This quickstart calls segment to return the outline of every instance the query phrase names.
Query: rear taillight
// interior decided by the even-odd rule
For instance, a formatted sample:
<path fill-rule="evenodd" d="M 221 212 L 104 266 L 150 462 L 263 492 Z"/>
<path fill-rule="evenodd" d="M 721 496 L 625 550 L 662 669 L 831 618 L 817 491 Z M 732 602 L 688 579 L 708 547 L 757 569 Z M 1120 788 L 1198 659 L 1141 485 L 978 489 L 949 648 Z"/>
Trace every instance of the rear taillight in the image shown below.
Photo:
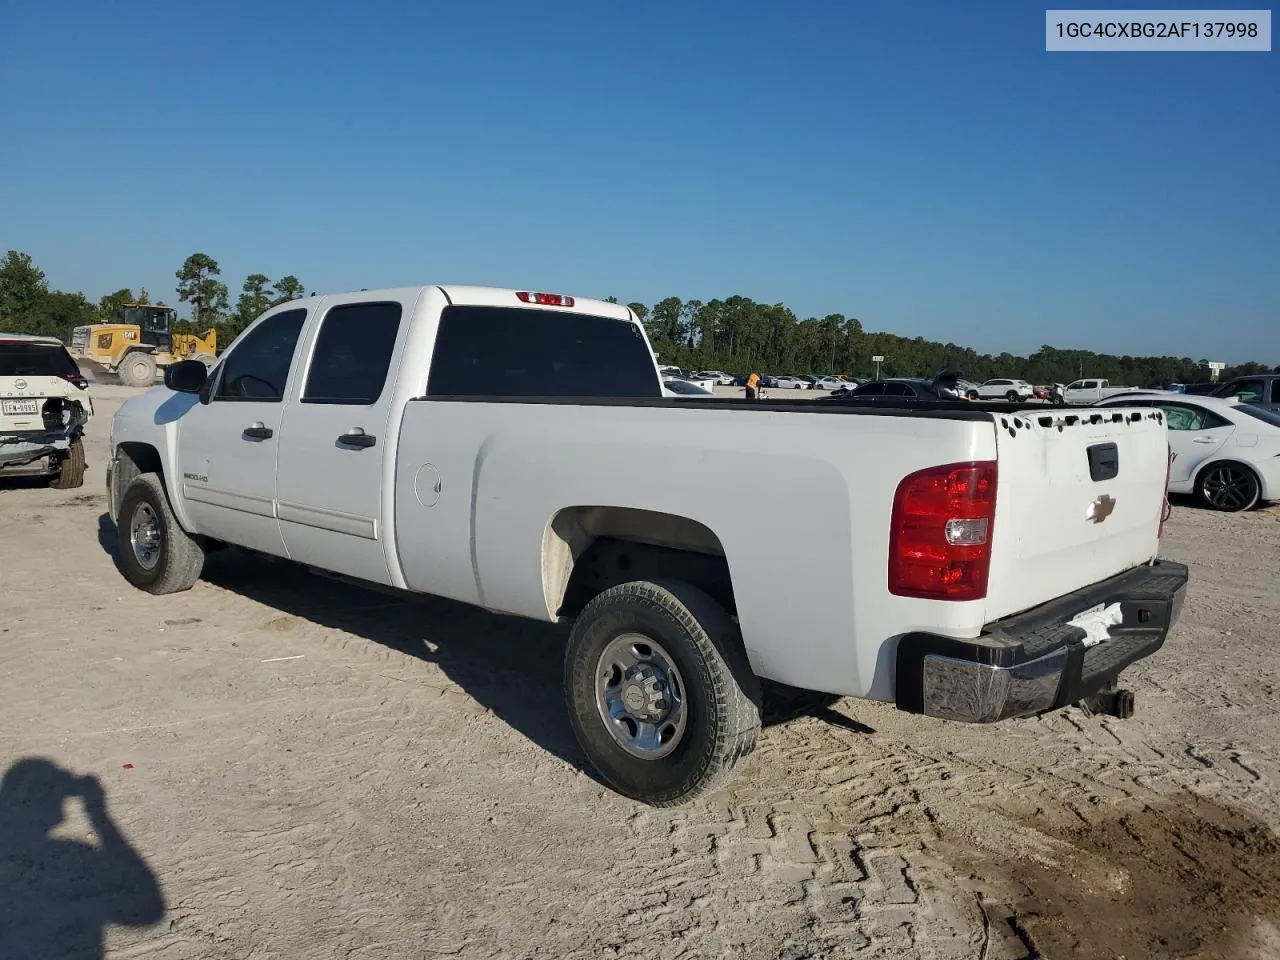
<path fill-rule="evenodd" d="M 1167 451 L 1166 475 L 1163 493 L 1163 500 L 1160 523 L 1158 529 L 1158 539 L 1162 538 L 1164 525 L 1171 514 L 1171 506 L 1168 495 L 1171 476 L 1171 467 L 1173 460 L 1173 453 L 1170 446 Z"/>
<path fill-rule="evenodd" d="M 890 593 L 900 596 L 953 601 L 978 600 L 987 595 L 997 483 L 997 463 L 990 461 L 942 465 L 909 475 L 899 485 L 895 494 L 890 533 L 888 581 Z"/>
<path fill-rule="evenodd" d="M 521 291 L 516 293 L 517 298 L 523 302 L 544 305 L 554 306 L 573 307 L 575 302 L 574 297 L 557 294 L 547 293 L 534 293 Z"/>

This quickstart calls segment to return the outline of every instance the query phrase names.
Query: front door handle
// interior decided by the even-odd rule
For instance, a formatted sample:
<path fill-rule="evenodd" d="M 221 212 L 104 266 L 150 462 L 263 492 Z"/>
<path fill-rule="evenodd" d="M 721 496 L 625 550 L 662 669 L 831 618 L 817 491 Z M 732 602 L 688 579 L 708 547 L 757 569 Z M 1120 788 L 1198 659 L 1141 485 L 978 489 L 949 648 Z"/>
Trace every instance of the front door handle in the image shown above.
<path fill-rule="evenodd" d="M 368 434 L 361 427 L 356 427 L 340 435 L 337 439 L 338 444 L 352 447 L 365 448 L 373 447 L 376 443 L 376 436 Z"/>
<path fill-rule="evenodd" d="M 1214 438 L 1208 437 L 1197 437 L 1193 439 L 1193 442 L 1201 444 L 1211 444 L 1216 442 Z"/>
<path fill-rule="evenodd" d="M 246 439 L 251 439 L 264 440 L 273 437 L 273 430 L 265 425 L 261 422 L 257 422 L 245 428 L 242 433 L 242 437 Z"/>

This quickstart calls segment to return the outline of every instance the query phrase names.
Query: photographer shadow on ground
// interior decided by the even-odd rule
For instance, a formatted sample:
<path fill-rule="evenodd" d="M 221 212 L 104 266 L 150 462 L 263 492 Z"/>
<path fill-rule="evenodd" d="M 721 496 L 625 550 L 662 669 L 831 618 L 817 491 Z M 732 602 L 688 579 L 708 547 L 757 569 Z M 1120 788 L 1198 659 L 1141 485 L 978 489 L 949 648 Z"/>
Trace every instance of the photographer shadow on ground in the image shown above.
<path fill-rule="evenodd" d="M 98 960 L 104 956 L 104 936 L 107 925 L 143 927 L 159 923 L 165 912 L 164 898 L 153 872 L 123 836 L 108 813 L 101 784 L 92 776 L 79 777 L 44 758 L 25 758 L 14 763 L 0 781 L 0 957 L 11 960 Z M 67 800 L 78 797 L 97 838 L 97 844 L 52 835 L 63 820 Z"/>

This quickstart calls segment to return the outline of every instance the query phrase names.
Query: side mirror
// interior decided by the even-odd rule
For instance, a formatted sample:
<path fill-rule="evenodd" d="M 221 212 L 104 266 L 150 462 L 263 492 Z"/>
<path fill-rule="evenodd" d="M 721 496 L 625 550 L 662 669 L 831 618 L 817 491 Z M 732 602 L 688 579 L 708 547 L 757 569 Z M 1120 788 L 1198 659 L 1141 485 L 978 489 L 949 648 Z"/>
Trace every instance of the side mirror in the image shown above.
<path fill-rule="evenodd" d="M 200 393 L 205 384 L 208 374 L 208 370 L 203 362 L 198 360 L 185 360 L 166 366 L 164 373 L 164 383 L 167 388 L 176 392 L 196 394 Z"/>

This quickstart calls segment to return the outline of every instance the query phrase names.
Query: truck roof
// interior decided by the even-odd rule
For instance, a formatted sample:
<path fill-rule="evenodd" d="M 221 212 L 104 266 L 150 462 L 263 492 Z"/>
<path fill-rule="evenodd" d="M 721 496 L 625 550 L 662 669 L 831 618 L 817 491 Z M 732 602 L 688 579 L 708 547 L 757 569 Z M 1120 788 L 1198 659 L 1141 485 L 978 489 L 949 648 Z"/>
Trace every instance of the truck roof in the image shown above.
<path fill-rule="evenodd" d="M 574 312 L 625 320 L 634 319 L 627 306 L 598 299 L 581 297 L 571 293 L 563 294 L 573 300 L 573 306 L 531 303 L 520 300 L 518 293 L 544 293 L 561 294 L 561 291 L 551 291 L 537 287 L 513 288 L 473 285 L 446 284 L 425 285 L 352 291 L 337 291 L 299 299 L 291 302 L 298 306 L 305 306 L 317 302 L 326 297 L 359 297 L 372 300 L 393 296 L 406 299 L 409 295 L 436 288 L 454 305 L 481 306 L 505 306 L 532 309 L 568 310 Z"/>

